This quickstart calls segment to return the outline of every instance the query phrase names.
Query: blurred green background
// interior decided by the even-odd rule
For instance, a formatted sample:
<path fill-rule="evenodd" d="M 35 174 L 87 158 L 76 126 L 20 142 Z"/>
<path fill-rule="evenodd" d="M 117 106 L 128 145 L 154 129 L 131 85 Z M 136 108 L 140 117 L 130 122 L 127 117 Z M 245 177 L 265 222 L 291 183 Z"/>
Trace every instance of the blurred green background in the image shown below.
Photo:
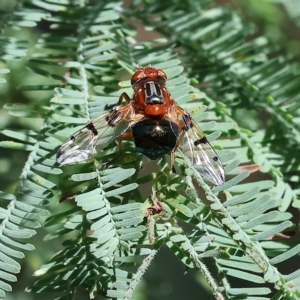
<path fill-rule="evenodd" d="M 42 22 L 37 28 L 17 30 L 7 27 L 2 29 L 2 35 L 16 37 L 28 41 L 29 47 L 28 55 L 21 60 L 17 61 L 0 62 L 0 68 L 7 67 L 12 71 L 8 74 L 2 76 L 8 81 L 0 85 L 0 129 L 38 129 L 42 124 L 42 120 L 37 119 L 33 120 L 22 117 L 10 116 L 4 106 L 6 104 L 14 104 L 19 103 L 37 105 L 47 105 L 52 96 L 52 91 L 46 92 L 37 92 L 21 91 L 19 87 L 26 84 L 38 84 L 44 82 L 44 78 L 29 71 L 26 67 L 26 62 L 30 57 L 33 48 L 40 34 L 47 29 Z M 217 0 L 217 5 L 229 4 L 241 13 L 246 23 L 253 22 L 259 29 L 259 35 L 267 36 L 277 48 L 279 53 L 286 53 L 293 56 L 296 62 L 300 57 L 300 12 L 295 0 L 272 1 L 268 0 L 233 0 L 229 1 Z M 186 275 L 183 267 L 168 249 L 163 248 L 156 258 L 145 276 L 145 280 L 136 293 L 135 299 L 184 299 L 188 300 L 205 299 L 213 299 L 208 288 L 207 292 L 200 287 L 199 282 L 204 282 L 200 275 L 190 271 Z M 62 247 L 54 241 L 44 243 L 43 238 L 46 233 L 44 229 L 38 232 L 31 242 L 36 246 L 36 251 L 26 254 L 26 259 L 22 261 L 22 272 L 18 275 L 19 281 L 13 287 L 13 293 L 8 295 L 7 299 L 39 299 L 40 295 L 30 295 L 23 292 L 26 286 L 33 283 L 32 273 L 48 258 Z M 0 191 L 13 193 L 27 157 L 27 153 L 23 151 L 0 148 Z M 0 0 L 0 11 L 10 11 L 17 1 Z M 87 296 L 79 293 L 78 299 L 83 299 Z M 0 135 L 0 141 L 6 140 L 6 136 Z M 169 268 L 161 268 L 168 261 Z M 53 299 L 53 295 L 48 295 L 44 299 Z M 131 1 L 125 1 L 125 7 Z M 1 203 L 2 208 L 8 203 Z M 143 36 L 143 41 L 148 37 Z M 57 206 L 57 210 L 62 208 Z"/>

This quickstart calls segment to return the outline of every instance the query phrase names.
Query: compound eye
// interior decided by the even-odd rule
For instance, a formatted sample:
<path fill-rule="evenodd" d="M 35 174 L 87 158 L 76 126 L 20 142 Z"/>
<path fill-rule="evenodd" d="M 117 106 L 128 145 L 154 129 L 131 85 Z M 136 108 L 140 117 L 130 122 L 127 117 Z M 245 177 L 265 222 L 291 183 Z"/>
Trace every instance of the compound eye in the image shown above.
<path fill-rule="evenodd" d="M 144 72 L 143 70 L 140 70 L 136 71 L 133 75 L 131 79 L 131 85 L 134 86 L 137 81 L 144 77 Z"/>
<path fill-rule="evenodd" d="M 159 69 L 157 70 L 159 75 L 159 76 L 163 77 L 166 81 L 167 80 L 167 76 L 165 72 L 163 70 Z"/>

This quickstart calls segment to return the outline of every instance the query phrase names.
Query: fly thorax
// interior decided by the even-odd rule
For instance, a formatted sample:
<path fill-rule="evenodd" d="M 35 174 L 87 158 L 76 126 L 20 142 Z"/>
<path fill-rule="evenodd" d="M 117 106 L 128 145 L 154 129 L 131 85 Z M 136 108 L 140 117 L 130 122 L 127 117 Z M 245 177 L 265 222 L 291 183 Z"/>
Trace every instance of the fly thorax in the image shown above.
<path fill-rule="evenodd" d="M 149 81 L 147 83 L 146 81 L 144 85 L 145 97 L 145 101 L 147 105 L 160 104 L 164 104 L 164 99 L 163 95 L 162 90 L 157 82 Z"/>

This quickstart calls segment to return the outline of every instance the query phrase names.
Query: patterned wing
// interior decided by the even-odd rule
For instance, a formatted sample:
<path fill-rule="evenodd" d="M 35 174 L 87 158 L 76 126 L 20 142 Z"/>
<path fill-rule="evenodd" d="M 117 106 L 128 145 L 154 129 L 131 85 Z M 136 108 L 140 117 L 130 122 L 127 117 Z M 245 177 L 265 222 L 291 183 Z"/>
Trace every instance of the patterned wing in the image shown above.
<path fill-rule="evenodd" d="M 114 138 L 116 138 L 126 131 L 130 124 L 131 119 L 134 113 L 131 104 L 128 105 L 117 107 L 91 121 L 81 129 L 76 132 L 72 135 L 62 144 L 57 153 L 56 158 L 57 162 L 61 165 L 71 164 L 87 160 L 96 154 L 96 148 L 99 144 L 103 147 L 109 143 Z"/>
<path fill-rule="evenodd" d="M 179 147 L 187 158 L 191 161 L 191 163 L 198 172 L 205 178 L 211 182 L 216 185 L 222 185 L 225 181 L 225 175 L 223 166 L 218 156 L 213 148 L 208 141 L 206 137 L 202 131 L 198 126 L 195 121 L 193 121 L 189 114 L 180 108 L 184 113 L 179 115 L 179 123 L 181 127 L 182 131 L 178 138 L 179 142 Z"/>

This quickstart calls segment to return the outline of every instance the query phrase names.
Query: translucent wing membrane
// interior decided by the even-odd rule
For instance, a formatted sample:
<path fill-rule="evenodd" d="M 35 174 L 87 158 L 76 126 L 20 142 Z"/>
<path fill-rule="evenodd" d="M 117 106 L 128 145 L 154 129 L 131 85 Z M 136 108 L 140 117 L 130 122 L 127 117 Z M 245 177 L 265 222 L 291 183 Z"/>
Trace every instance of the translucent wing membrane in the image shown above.
<path fill-rule="evenodd" d="M 114 138 L 118 137 L 128 129 L 130 122 L 133 116 L 133 110 L 130 104 L 124 106 L 115 108 L 91 121 L 81 129 L 73 134 L 72 136 L 62 144 L 57 153 L 56 158 L 57 162 L 62 165 L 75 163 L 87 160 L 96 154 L 96 146 L 103 148 Z"/>
<path fill-rule="evenodd" d="M 225 178 L 224 169 L 222 164 L 218 156 L 213 148 L 210 144 L 202 131 L 198 126 L 195 121 L 192 120 L 189 114 L 185 113 L 179 116 L 180 127 L 182 125 L 182 131 L 179 137 L 179 147 L 185 156 L 189 159 L 196 170 L 205 178 L 211 182 L 216 185 L 220 185 L 225 182 Z"/>

